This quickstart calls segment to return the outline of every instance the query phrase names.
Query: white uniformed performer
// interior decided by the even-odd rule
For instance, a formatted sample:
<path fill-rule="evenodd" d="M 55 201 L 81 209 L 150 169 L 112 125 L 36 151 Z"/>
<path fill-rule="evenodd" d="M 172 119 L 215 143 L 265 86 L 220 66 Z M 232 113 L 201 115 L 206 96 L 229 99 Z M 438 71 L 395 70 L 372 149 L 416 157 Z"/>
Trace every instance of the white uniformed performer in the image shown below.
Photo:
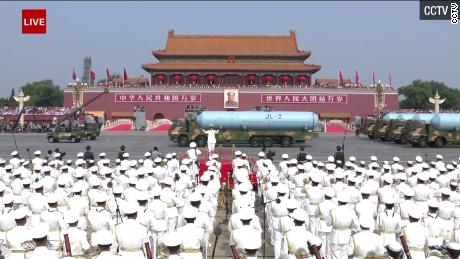
<path fill-rule="evenodd" d="M 210 125 L 208 130 L 204 130 L 203 128 L 203 132 L 207 135 L 207 139 L 208 149 L 209 155 L 212 155 L 214 152 L 214 150 L 216 142 L 216 134 L 220 133 L 219 132 L 219 130 L 214 130 L 214 126 L 212 124 Z"/>

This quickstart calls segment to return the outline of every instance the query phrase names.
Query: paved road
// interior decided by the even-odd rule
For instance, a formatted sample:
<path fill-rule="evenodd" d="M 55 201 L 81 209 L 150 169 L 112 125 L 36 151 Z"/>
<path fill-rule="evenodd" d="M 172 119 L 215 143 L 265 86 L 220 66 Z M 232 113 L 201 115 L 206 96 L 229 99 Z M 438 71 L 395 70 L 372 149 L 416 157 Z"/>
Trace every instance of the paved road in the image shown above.
<path fill-rule="evenodd" d="M 142 158 L 144 152 L 151 149 L 156 145 L 162 153 L 175 152 L 185 152 L 188 148 L 179 148 L 176 143 L 169 141 L 166 133 L 157 133 L 137 132 L 121 133 L 105 132 L 96 141 L 85 141 L 81 143 L 48 143 L 45 138 L 45 134 L 16 134 L 16 142 L 18 149 L 24 157 L 28 156 L 26 150 L 28 147 L 32 152 L 38 149 L 45 151 L 51 149 L 58 148 L 62 151 L 67 153 L 66 158 L 75 158 L 76 154 L 84 150 L 85 146 L 91 145 L 96 155 L 101 152 L 107 153 L 108 157 L 112 159 L 116 156 L 120 145 L 124 144 L 132 157 Z M 416 155 L 427 155 L 428 159 L 433 159 L 435 154 L 439 153 L 444 155 L 445 159 L 453 159 L 457 160 L 460 154 L 460 147 L 456 146 L 446 147 L 441 149 L 431 148 L 422 149 L 409 146 L 403 146 L 390 143 L 384 143 L 367 139 L 363 137 L 357 138 L 353 135 L 348 135 L 345 142 L 346 148 L 346 156 L 355 155 L 361 160 L 368 160 L 371 155 L 376 155 L 381 160 L 390 160 L 395 155 L 400 156 L 403 161 L 408 160 L 413 160 Z M 331 134 L 329 135 L 322 135 L 318 138 L 306 144 L 307 152 L 313 155 L 316 159 L 320 160 L 325 159 L 335 151 L 335 147 L 342 144 L 343 139 L 343 135 L 337 134 Z M 216 246 L 216 258 L 222 258 L 231 256 L 230 250 L 228 246 L 229 235 L 225 221 L 225 208 L 220 208 L 217 215 L 216 222 L 222 227 L 223 232 Z M 11 151 L 16 149 L 13 136 L 12 134 L 0 134 L 0 156 L 4 158 L 8 158 Z M 291 156 L 295 156 L 298 151 L 298 146 L 289 148 L 274 147 L 273 150 L 276 151 L 276 160 L 280 159 L 281 153 L 287 153 Z M 240 147 L 244 152 L 256 156 L 260 149 L 247 146 Z M 273 257 L 273 248 L 266 241 L 266 257 Z M 214 244 L 215 236 L 211 236 L 211 244 Z M 208 249 L 210 257 L 212 251 L 212 246 Z M 258 215 L 263 216 L 262 212 L 259 208 Z M 261 249 L 258 256 L 262 257 L 262 251 Z M 267 233 L 267 241 L 269 240 L 268 231 Z M 232 148 L 226 147 L 227 151 Z"/>
<path fill-rule="evenodd" d="M 184 152 L 188 149 L 177 147 L 177 143 L 169 141 L 166 133 L 134 132 L 123 133 L 109 132 L 104 132 L 97 140 L 93 141 L 86 140 L 80 143 L 48 143 L 43 134 L 16 134 L 16 140 L 19 151 L 27 158 L 26 148 L 30 148 L 31 152 L 38 149 L 45 151 L 51 149 L 58 148 L 62 151 L 67 153 L 66 158 L 74 158 L 78 152 L 84 151 L 85 146 L 91 145 L 95 155 L 101 152 L 106 152 L 109 158 L 114 158 L 121 144 L 126 146 L 128 152 L 134 157 L 141 158 L 146 150 L 152 150 L 153 146 L 157 146 L 162 153 L 175 152 Z M 370 155 L 376 155 L 381 160 L 391 160 L 394 155 L 399 155 L 402 161 L 413 160 L 416 155 L 426 156 L 430 159 L 433 159 L 435 155 L 439 153 L 449 160 L 458 159 L 460 154 L 460 146 L 447 146 L 441 149 L 435 148 L 414 148 L 409 145 L 400 145 L 371 140 L 364 137 L 357 138 L 352 134 L 347 136 L 345 143 L 346 151 L 346 156 L 355 155 L 361 160 L 369 160 Z M 343 135 L 337 134 L 328 134 L 311 141 L 306 144 L 307 152 L 313 155 L 316 160 L 324 160 L 335 151 L 336 145 L 342 145 Z M 6 158 L 11 151 L 15 149 L 14 139 L 12 134 L 0 134 L 0 156 Z M 298 146 L 287 148 L 275 147 L 271 149 L 276 151 L 275 161 L 280 159 L 282 153 L 287 153 L 291 156 L 295 156 L 298 151 Z M 260 149 L 247 146 L 238 146 L 246 153 L 256 156 Z M 224 147 L 229 149 L 232 147 Z"/>

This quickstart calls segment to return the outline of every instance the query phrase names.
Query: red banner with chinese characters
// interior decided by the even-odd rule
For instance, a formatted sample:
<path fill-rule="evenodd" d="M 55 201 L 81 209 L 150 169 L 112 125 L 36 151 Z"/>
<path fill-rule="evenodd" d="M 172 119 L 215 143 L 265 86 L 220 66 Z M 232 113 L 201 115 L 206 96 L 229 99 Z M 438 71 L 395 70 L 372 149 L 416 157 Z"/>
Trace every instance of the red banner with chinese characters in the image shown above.
<path fill-rule="evenodd" d="M 327 104 L 347 104 L 347 95 L 323 94 L 261 94 L 261 103 L 290 103 L 294 104 L 299 103 L 322 104 L 322 103 Z"/>
<path fill-rule="evenodd" d="M 125 94 L 115 93 L 115 102 L 141 102 L 162 103 L 166 103 L 171 102 L 178 103 L 176 102 L 183 103 L 201 103 L 201 94 L 181 93 L 151 93 L 153 94 L 147 93 L 129 93 Z"/>

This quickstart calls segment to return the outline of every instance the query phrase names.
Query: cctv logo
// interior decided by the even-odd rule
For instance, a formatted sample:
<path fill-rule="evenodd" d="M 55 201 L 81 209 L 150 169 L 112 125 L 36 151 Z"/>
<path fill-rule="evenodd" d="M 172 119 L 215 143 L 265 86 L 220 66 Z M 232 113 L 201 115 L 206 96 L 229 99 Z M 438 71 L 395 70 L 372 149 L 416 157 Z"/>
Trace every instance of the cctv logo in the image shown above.
<path fill-rule="evenodd" d="M 46 9 L 23 9 L 22 12 L 22 33 L 25 34 L 46 34 L 47 30 L 46 24 L 47 19 L 46 14 Z"/>
<path fill-rule="evenodd" d="M 451 23 L 454 24 L 458 24 L 458 4 L 456 3 L 451 3 Z"/>
<path fill-rule="evenodd" d="M 429 0 L 428 1 L 422 0 L 420 3 L 420 20 L 450 20 L 452 24 L 458 24 L 458 20 L 459 16 L 458 12 L 459 2 L 456 0 L 455 1 Z"/>

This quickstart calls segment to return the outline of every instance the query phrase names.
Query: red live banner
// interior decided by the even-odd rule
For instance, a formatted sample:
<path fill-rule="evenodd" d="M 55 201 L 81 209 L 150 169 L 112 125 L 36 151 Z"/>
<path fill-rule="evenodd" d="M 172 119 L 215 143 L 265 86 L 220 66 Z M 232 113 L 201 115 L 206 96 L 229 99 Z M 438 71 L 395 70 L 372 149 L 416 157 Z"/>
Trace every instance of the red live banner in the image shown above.
<path fill-rule="evenodd" d="M 176 93 L 172 93 L 162 94 L 164 93 L 152 94 L 145 93 L 137 94 L 123 94 L 115 93 L 115 102 L 143 102 L 162 103 L 175 102 L 184 103 L 188 102 L 195 103 L 201 103 L 201 94 Z"/>
<path fill-rule="evenodd" d="M 261 103 L 290 103 L 294 104 L 298 103 L 302 103 L 321 104 L 321 103 L 328 104 L 347 104 L 347 95 L 342 95 L 308 94 L 261 94 Z"/>

